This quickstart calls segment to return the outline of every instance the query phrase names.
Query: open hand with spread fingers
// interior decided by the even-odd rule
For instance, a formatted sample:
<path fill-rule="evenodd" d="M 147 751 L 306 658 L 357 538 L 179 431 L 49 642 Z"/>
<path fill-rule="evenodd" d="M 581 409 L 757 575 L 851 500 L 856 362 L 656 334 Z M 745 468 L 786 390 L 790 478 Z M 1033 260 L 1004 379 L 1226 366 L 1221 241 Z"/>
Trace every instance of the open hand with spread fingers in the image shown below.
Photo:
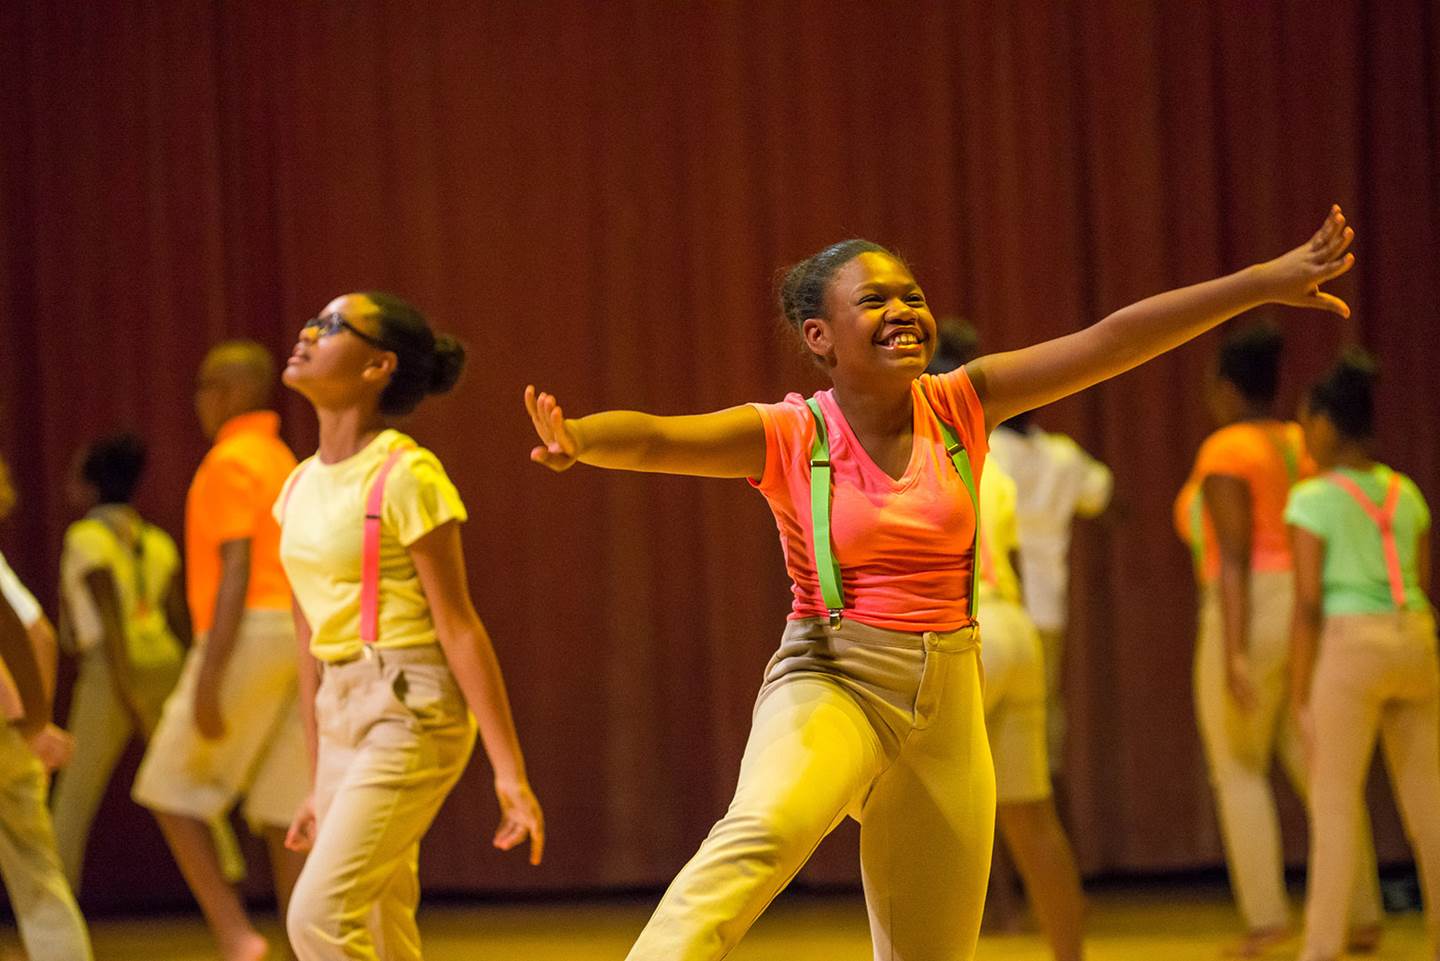
<path fill-rule="evenodd" d="M 525 392 L 525 404 L 541 443 L 532 449 L 530 459 L 557 472 L 566 470 L 577 461 L 579 446 L 573 431 L 566 425 L 563 412 L 557 400 L 551 394 L 536 391 L 533 385 L 527 385 Z"/>
<path fill-rule="evenodd" d="M 1279 257 L 1254 267 L 1264 280 L 1269 301 L 1293 306 L 1326 310 L 1347 318 L 1351 309 L 1342 299 L 1319 289 L 1321 285 L 1347 272 L 1354 265 L 1355 255 L 1348 251 L 1355 236 L 1338 205 L 1334 205 L 1320 228 L 1309 241 Z"/>

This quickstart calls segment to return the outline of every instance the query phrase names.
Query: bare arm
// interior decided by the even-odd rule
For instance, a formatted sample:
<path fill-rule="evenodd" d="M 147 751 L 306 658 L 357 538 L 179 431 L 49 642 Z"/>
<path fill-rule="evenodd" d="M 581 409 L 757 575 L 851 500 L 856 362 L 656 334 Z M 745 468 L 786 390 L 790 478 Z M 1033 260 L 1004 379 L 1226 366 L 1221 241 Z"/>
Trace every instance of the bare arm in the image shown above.
<path fill-rule="evenodd" d="M 193 644 L 193 629 L 184 592 L 181 573 L 177 572 L 172 578 L 165 595 L 165 616 L 167 624 L 172 633 L 186 649 Z"/>
<path fill-rule="evenodd" d="M 1310 531 L 1291 525 L 1290 529 L 1295 578 L 1295 609 L 1292 623 L 1290 648 L 1292 709 L 1298 714 L 1308 709 L 1311 685 L 1323 616 L 1322 574 L 1325 546 L 1324 541 Z"/>
<path fill-rule="evenodd" d="M 292 593 L 292 613 L 297 644 L 297 657 L 298 693 L 301 718 L 311 766 L 312 782 L 318 758 L 318 740 L 315 709 L 315 700 L 319 683 L 319 671 L 317 663 L 310 650 L 312 634 L 311 629 L 298 601 Z"/>
<path fill-rule="evenodd" d="M 759 477 L 764 472 L 766 447 L 764 428 L 759 413 L 747 404 L 701 415 L 661 416 L 632 411 L 608 411 L 576 419 L 566 419 L 556 399 L 527 386 L 524 401 L 541 442 L 531 453 L 531 459 L 559 472 L 578 462 L 606 468 L 711 477 Z"/>
<path fill-rule="evenodd" d="M 1338 207 L 1333 207 L 1321 229 L 1305 244 L 1277 258 L 1224 277 L 1152 296 L 1123 308 L 1084 330 L 1022 349 L 978 358 L 966 368 L 984 407 L 989 429 L 1021 411 L 1045 405 L 1129 370 L 1197 336 L 1240 313 L 1269 302 L 1320 308 L 1348 317 L 1349 310 L 1342 300 L 1319 290 L 1319 285 L 1344 273 L 1353 265 L 1353 255 L 1345 252 L 1354 237 Z"/>
<path fill-rule="evenodd" d="M 136 724 L 144 728 L 144 712 L 135 693 L 119 598 L 112 572 L 104 567 L 90 570 L 85 576 L 84 583 L 100 620 L 102 638 L 117 696 Z"/>
<path fill-rule="evenodd" d="M 216 597 L 213 622 L 205 642 L 202 661 L 197 675 L 194 702 L 194 718 L 197 728 L 203 736 L 214 740 L 224 735 L 225 728 L 219 705 L 219 693 L 225 670 L 234 649 L 248 589 L 251 544 L 249 538 L 223 542 L 220 547 L 221 575 Z"/>
<path fill-rule="evenodd" d="M 0 594 L 0 657 L 8 669 L 24 709 L 24 718 L 17 723 L 23 735 L 29 737 L 43 729 L 50 719 L 51 705 L 43 680 L 42 670 L 30 642 L 28 631 L 6 599 Z"/>
<path fill-rule="evenodd" d="M 1248 663 L 1250 604 L 1252 510 L 1249 488 L 1241 478 L 1223 475 L 1207 475 L 1202 482 L 1201 492 L 1213 523 L 1219 550 L 1220 566 L 1219 585 L 1227 681 L 1232 698 L 1243 708 L 1250 709 L 1256 703 Z"/>
<path fill-rule="evenodd" d="M 27 638 L 35 655 L 47 702 L 53 702 L 58 674 L 58 644 L 54 628 L 50 621 L 42 614 L 27 630 Z"/>
<path fill-rule="evenodd" d="M 449 521 L 422 537 L 408 548 L 430 607 L 440 645 L 471 712 L 476 716 L 481 740 L 495 774 L 495 785 L 502 809 L 502 823 L 495 837 L 495 846 L 508 850 L 529 835 L 531 839 L 530 863 L 539 864 L 543 852 L 544 832 L 541 810 L 530 790 L 523 757 L 499 663 L 488 634 L 475 611 L 469 593 L 458 524 Z"/>

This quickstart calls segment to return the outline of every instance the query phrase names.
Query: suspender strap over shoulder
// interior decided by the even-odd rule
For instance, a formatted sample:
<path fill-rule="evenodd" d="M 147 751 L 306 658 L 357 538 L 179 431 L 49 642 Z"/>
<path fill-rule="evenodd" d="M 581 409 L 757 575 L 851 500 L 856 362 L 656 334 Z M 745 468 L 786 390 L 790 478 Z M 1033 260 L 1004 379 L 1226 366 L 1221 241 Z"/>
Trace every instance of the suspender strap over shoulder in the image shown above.
<path fill-rule="evenodd" d="M 839 625 L 843 612 L 843 583 L 841 570 L 833 554 L 830 517 L 831 487 L 831 468 L 828 438 L 824 417 L 818 402 L 813 397 L 807 400 L 815 425 L 815 435 L 812 443 L 810 463 L 810 481 L 812 524 L 812 551 L 820 583 L 823 601 L 827 609 L 832 627 Z"/>
<path fill-rule="evenodd" d="M 1391 472 L 1383 505 L 1376 505 L 1353 479 L 1338 472 L 1332 472 L 1327 475 L 1327 479 L 1343 490 L 1355 500 L 1379 529 L 1382 541 L 1389 584 L 1392 600 L 1397 610 L 1404 610 L 1407 602 L 1403 568 L 1400 561 L 1398 547 L 1394 530 L 1394 519 L 1401 491 L 1401 483 L 1399 474 Z"/>
<path fill-rule="evenodd" d="M 360 605 L 360 639 L 368 648 L 374 644 L 378 637 L 379 590 L 382 517 L 385 489 L 388 476 L 400 459 L 411 448 L 407 446 L 393 450 L 382 465 L 367 495 L 364 520 Z"/>
<path fill-rule="evenodd" d="M 379 592 L 382 521 L 385 488 L 389 474 L 399 460 L 411 449 L 408 445 L 393 450 L 385 460 L 371 485 L 366 497 L 362 543 L 359 637 L 369 651 L 378 637 Z M 280 511 L 282 522 L 287 517 L 290 499 L 309 465 L 308 461 L 298 468 L 284 493 Z"/>
<path fill-rule="evenodd" d="M 806 399 L 816 428 L 810 459 L 810 482 L 812 525 L 812 550 L 823 599 L 832 627 L 840 624 L 844 610 L 842 571 L 833 551 L 830 516 L 832 475 L 829 444 L 823 411 L 814 397 Z M 954 429 L 930 409 L 941 429 L 947 452 L 969 495 L 975 519 L 974 533 L 968 548 L 971 558 L 972 573 L 969 597 L 969 614 L 973 623 L 977 613 L 977 591 L 981 570 L 978 546 L 979 540 L 980 504 L 969 456 Z M 928 409 L 931 405 L 922 388 L 922 395 Z"/>

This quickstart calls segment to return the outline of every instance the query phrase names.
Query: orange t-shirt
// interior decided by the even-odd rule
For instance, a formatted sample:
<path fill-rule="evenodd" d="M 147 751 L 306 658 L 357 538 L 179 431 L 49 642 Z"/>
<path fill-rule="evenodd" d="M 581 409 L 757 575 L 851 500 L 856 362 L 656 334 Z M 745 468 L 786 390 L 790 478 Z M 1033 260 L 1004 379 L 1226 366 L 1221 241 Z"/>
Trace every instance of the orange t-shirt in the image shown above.
<path fill-rule="evenodd" d="M 1299 480 L 1313 475 L 1316 467 L 1305 451 L 1301 426 L 1292 422 L 1238 422 L 1215 431 L 1201 446 L 1191 473 L 1174 504 L 1174 522 L 1179 536 L 1194 548 L 1194 513 L 1199 503 L 1202 543 L 1198 576 L 1207 584 L 1219 576 L 1220 556 L 1212 519 L 1204 508 L 1201 487 L 1205 478 L 1215 474 L 1242 479 L 1249 489 L 1252 521 L 1251 540 L 1251 569 L 1258 571 L 1289 571 L 1292 566 L 1290 543 L 1283 515 L 1290 488 Z"/>
<path fill-rule="evenodd" d="M 290 590 L 278 557 L 279 529 L 270 510 L 297 460 L 279 436 L 279 415 L 273 412 L 259 410 L 234 417 L 221 426 L 214 444 L 198 468 L 187 495 L 185 536 L 188 603 L 196 633 L 210 631 L 221 574 L 220 547 L 226 541 L 250 539 L 250 571 L 245 605 L 247 609 L 282 610 L 290 607 Z"/>
<path fill-rule="evenodd" d="M 856 439 L 829 389 L 815 394 L 825 416 L 832 467 L 832 544 L 842 572 L 846 616 L 872 626 L 909 632 L 953 630 L 968 624 L 975 514 L 970 496 L 946 451 L 940 428 L 920 393 L 922 382 L 938 416 L 954 427 L 971 460 L 975 483 L 979 484 L 988 447 L 981 404 L 964 369 L 938 376 L 925 375 L 912 386 L 914 440 L 910 460 L 900 480 L 893 479 L 877 466 Z M 793 392 L 779 404 L 753 404 L 763 420 L 767 446 L 764 474 L 754 484 L 766 498 L 775 517 L 793 593 L 791 620 L 827 615 L 812 550 L 809 459 L 815 428 L 804 398 Z"/>

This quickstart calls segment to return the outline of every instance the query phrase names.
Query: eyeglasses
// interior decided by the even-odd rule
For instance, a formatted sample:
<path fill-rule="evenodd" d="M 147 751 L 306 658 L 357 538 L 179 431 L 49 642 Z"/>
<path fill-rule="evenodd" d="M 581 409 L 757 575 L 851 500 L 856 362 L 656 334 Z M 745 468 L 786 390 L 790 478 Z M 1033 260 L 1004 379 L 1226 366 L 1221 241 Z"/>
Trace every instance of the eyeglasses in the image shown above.
<path fill-rule="evenodd" d="M 390 350 L 383 341 L 359 329 L 347 320 L 340 313 L 336 312 L 309 319 L 303 324 L 301 330 L 302 334 L 313 331 L 316 340 L 327 338 L 345 329 L 372 347 L 384 350 Z"/>

